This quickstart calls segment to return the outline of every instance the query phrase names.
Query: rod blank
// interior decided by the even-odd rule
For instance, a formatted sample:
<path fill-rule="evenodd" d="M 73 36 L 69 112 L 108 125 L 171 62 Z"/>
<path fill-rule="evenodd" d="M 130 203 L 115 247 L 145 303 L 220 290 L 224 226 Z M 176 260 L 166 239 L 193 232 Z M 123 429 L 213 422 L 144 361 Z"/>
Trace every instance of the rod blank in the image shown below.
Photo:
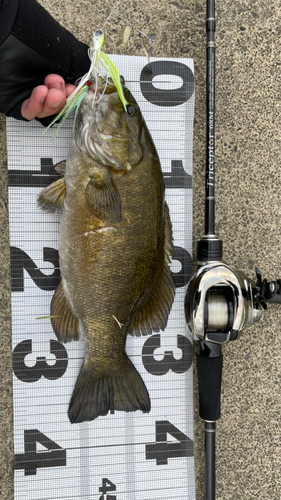
<path fill-rule="evenodd" d="M 206 23 L 207 39 L 207 63 L 206 86 L 206 167 L 205 190 L 205 235 L 215 235 L 215 44 L 214 40 L 215 34 L 215 0 L 207 0 L 207 19 Z"/>
<path fill-rule="evenodd" d="M 205 495 L 204 500 L 215 500 L 215 422 L 209 422 L 205 421 Z"/>

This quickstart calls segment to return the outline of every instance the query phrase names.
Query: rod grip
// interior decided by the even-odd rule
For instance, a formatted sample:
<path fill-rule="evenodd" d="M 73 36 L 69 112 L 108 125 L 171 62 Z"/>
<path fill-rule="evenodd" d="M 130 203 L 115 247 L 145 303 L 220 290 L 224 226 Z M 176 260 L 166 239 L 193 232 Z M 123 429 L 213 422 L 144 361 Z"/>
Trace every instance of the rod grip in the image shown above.
<path fill-rule="evenodd" d="M 203 420 L 212 421 L 217 421 L 220 417 L 221 386 L 222 378 L 223 356 L 215 357 L 208 357 L 200 355 L 197 355 L 197 365 L 199 389 L 199 415 Z"/>

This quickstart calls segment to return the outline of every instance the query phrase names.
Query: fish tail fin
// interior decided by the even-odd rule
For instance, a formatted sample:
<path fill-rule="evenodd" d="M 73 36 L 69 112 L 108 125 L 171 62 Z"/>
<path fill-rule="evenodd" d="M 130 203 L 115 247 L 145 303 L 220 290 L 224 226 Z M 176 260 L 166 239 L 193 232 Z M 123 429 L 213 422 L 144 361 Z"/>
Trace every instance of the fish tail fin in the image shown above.
<path fill-rule="evenodd" d="M 104 416 L 110 411 L 112 414 L 116 410 L 128 412 L 138 410 L 145 412 L 149 412 L 151 407 L 149 395 L 145 385 L 140 375 L 128 357 L 126 356 L 119 365 L 112 367 L 106 371 L 89 363 L 83 365 L 75 386 L 69 406 L 68 415 L 71 423 L 75 423 L 93 420 L 99 416 Z"/>

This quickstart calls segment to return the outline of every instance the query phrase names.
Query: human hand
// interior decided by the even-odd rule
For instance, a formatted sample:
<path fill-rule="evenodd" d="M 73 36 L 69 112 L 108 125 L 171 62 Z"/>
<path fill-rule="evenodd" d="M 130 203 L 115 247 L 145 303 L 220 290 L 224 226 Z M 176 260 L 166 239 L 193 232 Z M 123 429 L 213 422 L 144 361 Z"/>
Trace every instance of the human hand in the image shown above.
<path fill-rule="evenodd" d="M 76 88 L 74 84 L 65 84 L 64 80 L 61 76 L 54 74 L 49 74 L 44 81 L 44 85 L 37 86 L 32 92 L 30 98 L 24 101 L 21 108 L 22 117 L 28 120 L 31 120 L 35 118 L 44 118 L 60 112 L 64 107 L 66 99 Z"/>

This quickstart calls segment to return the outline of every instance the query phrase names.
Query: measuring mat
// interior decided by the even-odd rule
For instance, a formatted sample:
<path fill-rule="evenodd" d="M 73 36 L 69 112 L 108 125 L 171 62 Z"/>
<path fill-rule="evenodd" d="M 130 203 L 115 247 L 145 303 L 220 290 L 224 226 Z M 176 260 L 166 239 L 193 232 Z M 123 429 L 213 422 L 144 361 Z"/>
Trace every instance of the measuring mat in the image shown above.
<path fill-rule="evenodd" d="M 29 123 L 7 119 L 7 132 L 12 292 L 12 325 L 14 384 L 15 500 L 195 500 L 195 484 L 193 442 L 193 404 L 192 339 L 186 325 L 184 313 L 184 301 L 186 286 L 191 276 L 192 234 L 192 156 L 194 101 L 194 72 L 192 59 L 151 59 L 151 66 L 144 57 L 110 56 L 139 105 L 155 143 L 160 158 L 166 189 L 166 199 L 170 209 L 175 247 L 171 267 L 176 286 L 176 295 L 165 331 L 146 337 L 127 337 L 126 352 L 141 375 L 151 397 L 151 410 L 149 414 L 117 412 L 80 424 L 71 424 L 67 417 L 68 406 L 84 357 L 85 348 L 84 339 L 64 345 L 57 340 L 51 326 L 50 318 L 38 319 L 50 315 L 50 303 L 59 279 L 58 239 L 59 215 L 44 213 L 37 207 L 36 198 L 40 191 L 58 177 L 53 165 L 67 158 L 72 132 L 72 119 L 68 118 L 54 141 L 51 140 L 55 127 L 42 136 L 43 127 L 34 121 Z"/>

